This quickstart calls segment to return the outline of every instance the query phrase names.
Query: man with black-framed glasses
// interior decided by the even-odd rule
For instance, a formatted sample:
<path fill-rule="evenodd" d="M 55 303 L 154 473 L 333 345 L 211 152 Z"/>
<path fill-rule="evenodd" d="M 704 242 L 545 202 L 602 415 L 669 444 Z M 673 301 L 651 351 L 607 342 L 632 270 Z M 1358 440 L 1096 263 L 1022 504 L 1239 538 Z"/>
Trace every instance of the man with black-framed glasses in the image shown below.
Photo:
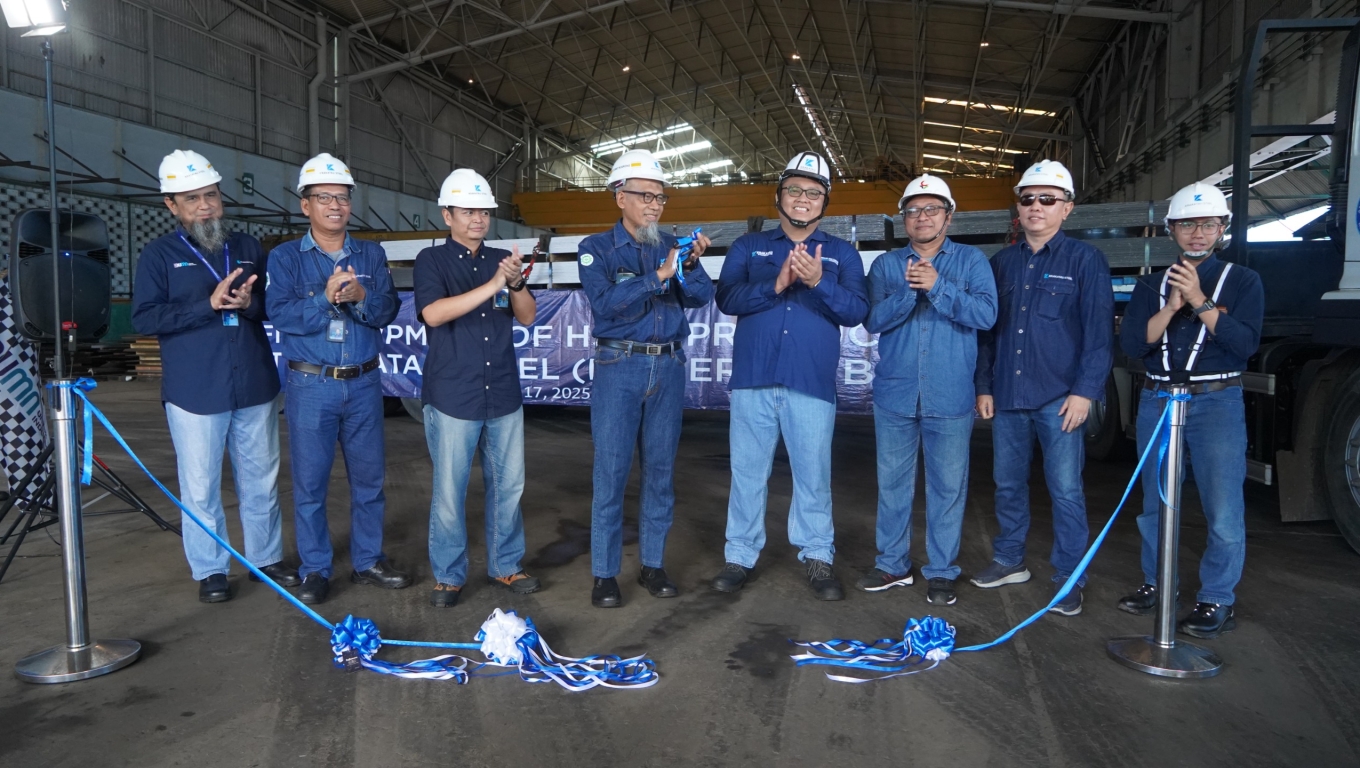
<path fill-rule="evenodd" d="M 351 501 L 350 527 L 351 581 L 395 590 L 411 585 L 411 576 L 395 569 L 381 552 L 385 511 L 383 408 L 378 355 L 381 330 L 396 317 L 400 303 L 380 244 L 350 237 L 346 230 L 353 204 L 354 182 L 347 165 L 325 152 L 309 160 L 301 169 L 298 185 L 301 209 L 311 223 L 304 238 L 284 243 L 271 251 L 268 267 L 267 309 L 271 321 L 280 334 L 288 369 L 284 410 L 288 425 L 297 543 L 301 561 L 299 600 L 319 604 L 328 597 L 333 555 L 327 519 L 326 501 L 337 439 L 344 457 Z"/>
<path fill-rule="evenodd" d="M 578 247 L 579 279 L 592 307 L 592 332 L 596 340 L 591 393 L 591 423 L 594 453 L 591 544 L 593 577 L 592 604 L 602 609 L 622 606 L 622 596 L 616 578 L 621 569 L 624 495 L 636 447 L 641 463 L 641 495 L 638 522 L 640 572 L 637 581 L 655 598 L 677 597 L 678 589 L 663 569 L 664 548 L 674 513 L 673 473 L 682 421 L 686 360 L 684 346 L 690 332 L 684 309 L 704 307 L 713 297 L 713 284 L 698 260 L 710 242 L 702 233 L 683 255 L 675 237 L 658 229 L 666 201 L 666 175 L 652 153 L 639 149 L 624 152 L 614 163 L 606 184 L 621 212 L 621 219 L 611 230 L 585 238 Z"/>
<path fill-rule="evenodd" d="M 1042 160 L 1026 170 L 1015 190 L 1023 239 L 997 253 L 990 261 L 998 292 L 998 315 L 995 327 L 980 337 L 976 377 L 977 413 L 984 419 L 993 419 L 995 507 L 999 531 L 993 542 L 992 562 L 970 580 L 978 587 L 991 588 L 1028 581 L 1031 575 L 1024 562 L 1030 518 L 1029 476 L 1036 437 L 1042 450 L 1046 481 L 1052 502 L 1053 542 L 1050 559 L 1057 588 L 1071 576 L 1085 552 L 1089 538 L 1081 473 L 1084 465 L 1085 425 L 1093 400 L 1103 400 L 1112 361 L 1113 335 L 1113 298 L 1108 261 L 1100 250 L 1085 242 L 1066 237 L 1060 229 L 1074 207 L 1075 192 L 1070 172 L 1058 161 Z M 1072 590 L 1049 610 L 1073 617 L 1081 612 L 1084 574 Z"/>

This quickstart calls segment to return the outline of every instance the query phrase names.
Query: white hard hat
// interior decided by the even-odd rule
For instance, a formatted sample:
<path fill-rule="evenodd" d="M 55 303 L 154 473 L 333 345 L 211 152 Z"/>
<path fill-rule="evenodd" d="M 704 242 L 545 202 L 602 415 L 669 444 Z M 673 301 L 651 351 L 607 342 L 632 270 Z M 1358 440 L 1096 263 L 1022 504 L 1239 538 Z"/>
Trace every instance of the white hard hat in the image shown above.
<path fill-rule="evenodd" d="M 220 183 L 222 178 L 209 161 L 200 154 L 191 150 L 176 150 L 164 158 L 159 167 L 158 175 L 160 183 L 160 191 L 165 194 L 171 194 L 189 191 Z"/>
<path fill-rule="evenodd" d="M 307 186 L 326 184 L 339 184 L 354 187 L 355 183 L 351 173 L 346 164 L 328 153 L 322 153 L 308 160 L 301 168 L 296 192 L 300 195 Z"/>
<path fill-rule="evenodd" d="M 657 181 L 666 184 L 665 174 L 659 162 L 650 151 L 643 149 L 626 150 L 614 163 L 606 184 L 611 191 L 628 179 L 633 178 Z"/>
<path fill-rule="evenodd" d="M 453 171 L 442 183 L 437 204 L 441 207 L 454 206 L 471 209 L 497 209 L 497 202 L 486 179 L 471 169 L 461 168 Z"/>
<path fill-rule="evenodd" d="M 1225 196 L 1216 186 L 1200 182 L 1196 182 L 1181 189 L 1171 198 L 1168 211 L 1164 221 L 1169 225 L 1170 221 L 1207 217 L 1226 217 L 1230 220 L 1232 215 Z"/>
<path fill-rule="evenodd" d="M 813 179 L 823 184 L 829 193 L 831 185 L 831 170 L 827 161 L 815 152 L 805 151 L 791 159 L 779 178 L 780 185 L 791 176 L 801 176 Z"/>
<path fill-rule="evenodd" d="M 1060 188 L 1067 192 L 1069 201 L 1076 195 L 1071 174 L 1065 166 L 1058 161 L 1042 160 L 1033 165 L 1024 172 L 1020 181 L 1013 189 L 1018 196 L 1023 188 L 1035 186 L 1050 186 Z"/>
<path fill-rule="evenodd" d="M 925 174 L 909 182 L 899 202 L 899 212 L 903 209 L 907 201 L 913 197 L 923 195 L 933 196 L 941 199 L 947 203 L 950 211 L 957 207 L 946 182 L 941 178 L 929 174 Z"/>

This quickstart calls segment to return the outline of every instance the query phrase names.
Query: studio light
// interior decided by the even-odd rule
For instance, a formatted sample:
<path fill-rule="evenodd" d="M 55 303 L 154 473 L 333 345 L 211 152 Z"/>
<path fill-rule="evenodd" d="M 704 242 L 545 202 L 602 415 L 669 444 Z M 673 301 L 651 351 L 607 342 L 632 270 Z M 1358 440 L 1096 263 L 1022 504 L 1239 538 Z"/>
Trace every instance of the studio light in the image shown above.
<path fill-rule="evenodd" d="M 0 0 L 0 8 L 3 12 L 7 24 L 10 28 L 24 30 L 22 37 L 50 36 L 66 29 L 68 16 L 65 0 Z"/>

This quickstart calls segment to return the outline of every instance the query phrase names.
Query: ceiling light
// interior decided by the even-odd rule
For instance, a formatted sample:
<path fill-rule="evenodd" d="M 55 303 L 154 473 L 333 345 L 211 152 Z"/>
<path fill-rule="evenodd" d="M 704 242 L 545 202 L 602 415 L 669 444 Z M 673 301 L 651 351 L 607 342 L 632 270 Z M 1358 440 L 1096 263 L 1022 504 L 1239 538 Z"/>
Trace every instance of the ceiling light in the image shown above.
<path fill-rule="evenodd" d="M 43 36 L 55 34 L 65 29 L 67 25 L 67 10 L 65 0 L 0 0 L 0 8 L 3 12 L 7 25 L 12 28 L 24 30 L 22 37 Z"/>
<path fill-rule="evenodd" d="M 690 152 L 711 148 L 712 145 L 710 141 L 705 140 L 673 148 L 659 151 L 653 153 L 653 157 L 659 160 Z"/>
<path fill-rule="evenodd" d="M 624 72 L 629 72 L 630 70 L 630 66 L 626 65 L 622 68 L 623 73 Z"/>
<path fill-rule="evenodd" d="M 980 47 L 987 47 L 991 44 L 990 43 L 986 41 L 982 41 L 980 44 Z"/>
<path fill-rule="evenodd" d="M 793 60 L 800 60 L 801 58 L 799 54 L 794 52 L 791 56 L 792 61 Z"/>
<path fill-rule="evenodd" d="M 469 80 L 468 78 L 468 84 L 473 84 L 474 82 L 474 80 L 470 78 Z"/>

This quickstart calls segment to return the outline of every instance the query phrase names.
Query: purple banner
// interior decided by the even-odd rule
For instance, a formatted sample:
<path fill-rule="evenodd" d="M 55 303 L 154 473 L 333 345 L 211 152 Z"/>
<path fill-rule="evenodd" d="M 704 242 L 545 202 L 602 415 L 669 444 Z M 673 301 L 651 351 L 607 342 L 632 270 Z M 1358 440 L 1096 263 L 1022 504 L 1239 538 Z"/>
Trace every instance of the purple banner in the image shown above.
<path fill-rule="evenodd" d="M 589 405 L 593 377 L 591 315 L 588 299 L 581 290 L 535 291 L 537 318 L 531 328 L 515 323 L 513 337 L 518 359 L 520 381 L 526 404 Z M 687 359 L 686 409 L 728 409 L 729 403 L 728 381 L 732 371 L 732 347 L 737 319 L 721 313 L 713 302 L 705 307 L 686 311 L 692 330 L 685 348 Z M 383 330 L 380 360 L 384 395 L 414 399 L 420 396 L 422 370 L 427 347 L 425 326 L 416 321 L 412 293 L 402 292 L 402 304 L 396 319 Z M 838 411 L 851 413 L 870 413 L 873 371 L 878 359 L 876 337 L 858 327 L 841 331 L 841 356 L 837 373 Z M 282 377 L 286 366 L 279 351 L 278 334 L 266 325 Z"/>

